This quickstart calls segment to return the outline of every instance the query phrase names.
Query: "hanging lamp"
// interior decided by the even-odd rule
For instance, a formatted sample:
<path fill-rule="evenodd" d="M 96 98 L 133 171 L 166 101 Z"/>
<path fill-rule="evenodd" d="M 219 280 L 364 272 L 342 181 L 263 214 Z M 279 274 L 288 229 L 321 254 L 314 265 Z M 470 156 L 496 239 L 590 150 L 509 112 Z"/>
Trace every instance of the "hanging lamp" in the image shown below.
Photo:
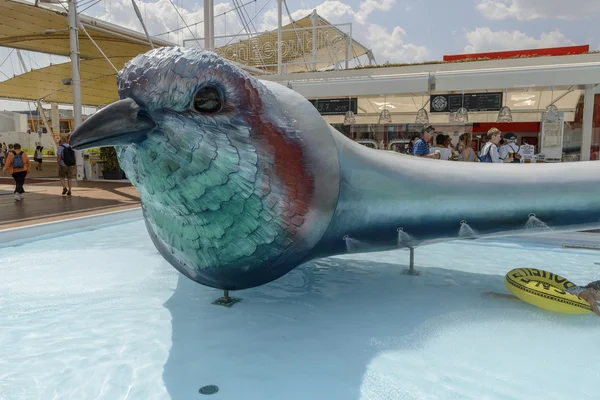
<path fill-rule="evenodd" d="M 454 121 L 460 123 L 468 123 L 469 121 L 468 112 L 466 108 L 462 107 L 456 111 Z"/>
<path fill-rule="evenodd" d="M 458 109 L 454 115 L 454 121 L 460 123 L 467 123 L 469 122 L 468 113 L 467 109 L 464 106 L 464 90 L 462 93 L 462 104 L 461 108 Z"/>
<path fill-rule="evenodd" d="M 346 126 L 350 126 L 355 124 L 356 123 L 355 114 L 350 110 L 345 113 L 344 120 L 343 124 Z"/>
<path fill-rule="evenodd" d="M 423 93 L 422 95 L 422 104 L 421 109 L 417 110 L 417 114 L 415 119 L 415 123 L 417 124 L 421 124 L 425 125 L 429 124 L 429 118 L 428 113 L 424 107 L 423 97 Z"/>
<path fill-rule="evenodd" d="M 345 113 L 344 118 L 343 125 L 346 126 L 350 126 L 355 124 L 356 120 L 355 115 L 352 109 L 351 97 L 349 97 L 349 110 Z"/>
<path fill-rule="evenodd" d="M 387 99 L 388 98 L 384 97 L 384 108 L 381 112 L 379 116 L 379 124 L 391 124 L 392 122 L 391 115 L 388 109 L 386 108 L 387 104 Z"/>
<path fill-rule="evenodd" d="M 497 118 L 497 122 L 504 123 L 509 123 L 513 122 L 512 114 L 511 110 L 506 104 L 507 91 L 505 89 L 504 96 L 504 100 L 503 102 L 504 104 L 499 111 Z"/>
<path fill-rule="evenodd" d="M 504 123 L 509 123 L 513 122 L 513 120 L 511 110 L 508 106 L 503 106 L 499 111 L 497 119 L 497 122 Z"/>
<path fill-rule="evenodd" d="M 421 124 L 425 125 L 429 124 L 429 119 L 427 111 L 423 108 L 422 108 L 417 111 L 417 115 L 415 121 L 416 124 Z"/>
<path fill-rule="evenodd" d="M 546 109 L 542 114 L 542 121 L 549 122 L 554 122 L 558 120 L 560 116 L 558 108 L 554 105 L 553 95 L 554 89 L 554 87 L 552 87 L 552 93 L 550 106 L 549 104 Z"/>

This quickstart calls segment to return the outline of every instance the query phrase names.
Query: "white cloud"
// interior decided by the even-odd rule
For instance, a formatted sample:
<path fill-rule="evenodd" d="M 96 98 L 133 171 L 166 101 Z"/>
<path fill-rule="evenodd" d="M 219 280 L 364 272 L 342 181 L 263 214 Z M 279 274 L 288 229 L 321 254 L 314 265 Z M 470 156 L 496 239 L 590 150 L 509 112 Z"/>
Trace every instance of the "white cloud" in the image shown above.
<path fill-rule="evenodd" d="M 371 13 L 376 10 L 381 11 L 387 11 L 391 9 L 394 4 L 395 4 L 396 0 L 363 0 L 360 5 L 360 10 L 357 14 L 360 19 L 366 20 Z"/>
<path fill-rule="evenodd" d="M 150 35 L 157 35 L 169 31 L 178 30 L 170 35 L 161 35 L 160 38 L 179 44 L 185 39 L 202 38 L 204 34 L 204 9 L 196 6 L 191 11 L 181 7 L 174 8 L 169 0 L 158 0 L 154 2 L 137 2 Z M 125 0 L 111 1 L 111 7 L 101 14 L 91 14 L 95 17 L 142 33 L 141 25 L 130 2 Z M 238 33 L 242 27 L 231 3 L 220 3 L 214 5 L 215 23 L 215 37 L 227 34 Z M 218 16 L 218 15 L 227 12 L 227 14 Z M 178 10 L 182 17 L 177 14 Z"/>
<path fill-rule="evenodd" d="M 569 1 L 561 0 L 481 0 L 476 7 L 479 12 L 488 19 L 495 20 L 502 20 L 511 18 L 524 21 L 539 19 L 548 19 L 552 18 L 568 20 L 580 19 L 589 17 L 600 12 L 600 0 L 573 0 Z"/>
<path fill-rule="evenodd" d="M 389 11 L 395 3 L 395 0 L 366 0 L 361 3 L 357 12 L 351 6 L 337 0 L 331 0 L 321 3 L 315 7 L 318 14 L 332 24 L 352 23 L 353 29 L 353 38 L 368 48 L 372 49 L 375 57 L 379 63 L 388 61 L 393 62 L 415 62 L 424 61 L 429 53 L 426 47 L 406 42 L 407 35 L 405 31 L 398 26 L 394 27 L 391 32 L 385 27 L 368 21 L 369 15 L 375 11 Z M 277 11 L 274 7 L 266 12 L 260 28 L 263 31 L 277 28 Z M 311 13 L 313 9 L 300 9 L 291 13 L 294 20 L 300 19 Z M 287 25 L 291 22 L 286 13 L 282 22 Z"/>
<path fill-rule="evenodd" d="M 386 28 L 379 25 L 373 24 L 368 27 L 367 36 L 367 42 L 370 43 L 374 54 L 378 57 L 379 62 L 383 62 L 388 61 L 392 62 L 415 61 L 423 61 L 428 55 L 428 51 L 426 47 L 417 45 L 410 43 L 405 43 L 406 32 L 397 26 L 392 30 L 391 35 Z"/>
<path fill-rule="evenodd" d="M 373 13 L 391 10 L 397 0 L 364 0 L 355 8 L 338 0 L 325 0 L 316 7 L 317 13 L 333 24 L 353 23 L 353 38 L 372 50 L 378 62 L 412 62 L 423 61 L 428 54 L 427 48 L 410 42 L 405 31 L 398 26 L 386 27 L 369 22 Z M 204 10 L 197 4 L 190 10 L 180 7 L 176 10 L 170 0 L 156 0 L 152 1 L 136 1 L 150 34 L 154 36 L 164 32 L 179 30 L 175 33 L 158 37 L 179 44 L 185 39 L 200 38 L 204 36 L 204 28 L 203 24 Z M 89 8 L 85 14 L 143 33 L 142 27 L 129 0 L 114 0 Z M 231 2 L 215 3 L 215 36 L 238 34 L 243 29 L 238 16 Z M 276 7 L 260 13 L 260 8 L 264 5 L 273 6 L 266 0 L 261 0 L 257 3 L 258 15 L 253 23 L 259 31 L 271 30 L 277 27 Z M 0 68 L 0 81 L 5 80 L 3 73 L 9 76 L 20 73 L 15 56 L 12 53 L 10 61 Z M 28 52 L 23 52 L 26 57 L 26 63 L 35 69 L 46 66 L 50 63 L 46 56 L 32 54 L 35 63 L 30 62 Z M 297 20 L 311 13 L 313 9 L 307 8 L 305 2 L 287 2 L 303 8 L 292 12 L 293 18 Z M 215 45 L 220 46 L 227 44 L 229 39 L 217 39 Z M 7 55 L 10 50 L 0 48 L 0 56 Z M 184 25 L 177 10 L 191 29 L 191 33 Z M 251 18 L 255 16 L 252 4 L 248 10 Z M 284 25 L 290 22 L 284 8 Z M 54 63 L 66 60 L 62 57 L 60 61 L 53 59 Z"/>
<path fill-rule="evenodd" d="M 463 50 L 467 53 L 473 53 L 493 51 L 499 51 L 523 49 L 565 46 L 573 45 L 574 43 L 557 30 L 541 34 L 539 38 L 529 36 L 525 33 L 516 30 L 512 31 L 493 31 L 487 27 L 483 27 L 467 33 L 466 36 L 469 43 Z"/>
<path fill-rule="evenodd" d="M 363 0 L 357 10 L 339 0 L 326 0 L 315 7 L 318 14 L 333 24 L 353 23 L 353 38 L 372 50 L 378 62 L 408 62 L 423 61 L 428 54 L 426 47 L 407 42 L 407 33 L 399 27 L 392 28 L 390 32 L 387 28 L 369 22 L 369 18 L 375 11 L 390 11 L 397 0 Z M 184 27 L 183 23 L 169 0 L 158 0 L 152 3 L 146 2 L 138 3 L 149 31 L 153 35 Z M 94 16 L 137 31 L 141 31 L 141 26 L 128 0 L 116 0 L 108 11 Z M 215 36 L 238 34 L 243 28 L 231 3 L 215 3 L 215 15 L 227 12 L 225 16 L 215 17 Z M 277 29 L 277 8 L 269 8 L 256 18 L 254 24 L 259 32 Z M 159 37 L 181 44 L 183 40 L 203 37 L 203 23 L 191 26 L 192 33 L 186 28 L 179 30 L 177 34 L 164 35 Z M 188 10 L 177 7 L 188 25 L 194 24 L 204 19 L 203 9 L 198 7 Z M 310 14 L 314 10 L 310 8 L 302 8 L 291 13 L 293 19 L 298 20 Z M 216 39 L 215 46 L 226 45 L 230 39 Z M 290 20 L 284 7 L 283 25 L 289 24 Z"/>

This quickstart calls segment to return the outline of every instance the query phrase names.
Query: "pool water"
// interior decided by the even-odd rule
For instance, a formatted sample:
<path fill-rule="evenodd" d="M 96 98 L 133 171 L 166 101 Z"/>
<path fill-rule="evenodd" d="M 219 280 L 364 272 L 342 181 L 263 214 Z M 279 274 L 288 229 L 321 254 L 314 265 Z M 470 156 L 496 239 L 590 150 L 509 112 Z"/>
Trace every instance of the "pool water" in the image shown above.
<path fill-rule="evenodd" d="M 504 273 L 517 266 L 538 267 L 561 274 L 580 284 L 600 278 L 600 251 L 564 249 L 559 246 L 562 240 L 600 242 L 600 235 L 574 235 L 549 238 L 458 241 L 418 248 L 415 261 L 421 276 L 402 275 L 408 261 L 408 251 L 349 255 L 310 262 L 271 284 L 231 294 L 244 299 L 230 309 L 209 304 L 222 293 L 197 284 L 179 275 L 154 249 L 141 220 L 0 249 L 0 399 L 186 399 L 406 399 L 532 399 L 597 398 L 598 368 L 581 368 L 580 361 L 599 359 L 600 318 L 593 315 L 563 315 L 539 309 L 520 301 L 481 296 L 488 291 L 508 293 L 503 282 Z M 218 385 L 219 392 L 209 396 L 198 393 L 204 385 Z"/>

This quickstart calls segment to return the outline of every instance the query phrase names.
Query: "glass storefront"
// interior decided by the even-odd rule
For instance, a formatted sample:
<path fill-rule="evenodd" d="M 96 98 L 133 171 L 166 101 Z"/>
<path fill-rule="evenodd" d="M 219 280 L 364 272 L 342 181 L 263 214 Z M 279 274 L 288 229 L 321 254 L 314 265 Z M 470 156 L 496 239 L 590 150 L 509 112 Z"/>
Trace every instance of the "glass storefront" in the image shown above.
<path fill-rule="evenodd" d="M 531 113 L 534 121 L 528 122 L 499 123 L 491 122 L 475 122 L 464 124 L 431 122 L 437 131 L 432 142 L 438 134 L 444 134 L 449 136 L 455 146 L 461 134 L 468 133 L 472 134 L 474 150 L 479 151 L 485 143 L 487 130 L 493 126 L 497 127 L 505 133 L 514 133 L 517 137 L 517 145 L 529 144 L 535 146 L 535 153 L 543 152 L 542 145 L 541 125 L 542 113 Z M 371 148 L 407 153 L 411 152 L 409 141 L 421 132 L 423 125 L 402 123 L 392 124 L 355 124 L 351 126 L 347 126 L 340 123 L 331 123 L 333 127 L 349 138 Z M 575 108 L 570 111 L 560 112 L 562 118 L 567 119 L 563 123 L 564 130 L 562 135 L 562 161 L 579 161 L 581 157 L 581 151 L 583 128 L 584 91 L 579 91 Z M 595 99 L 591 151 L 591 160 L 600 160 L 600 94 L 596 94 Z"/>

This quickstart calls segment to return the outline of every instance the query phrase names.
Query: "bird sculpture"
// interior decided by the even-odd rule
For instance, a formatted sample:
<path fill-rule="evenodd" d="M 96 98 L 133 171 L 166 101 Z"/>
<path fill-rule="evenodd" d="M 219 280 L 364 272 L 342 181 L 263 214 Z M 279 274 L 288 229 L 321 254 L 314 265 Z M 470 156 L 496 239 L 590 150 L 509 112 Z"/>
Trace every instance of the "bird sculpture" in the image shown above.
<path fill-rule="evenodd" d="M 532 218 L 545 222 L 550 228 L 570 230 L 600 226 L 600 176 L 597 164 L 587 162 L 556 164 L 493 164 L 438 161 L 371 149 L 354 142 L 330 126 L 311 103 L 295 91 L 277 83 L 253 77 L 234 64 L 212 52 L 191 48 L 172 47 L 155 49 L 132 59 L 118 75 L 119 101 L 107 106 L 86 120 L 71 136 L 71 144 L 76 150 L 115 145 L 121 167 L 140 193 L 146 227 L 159 253 L 184 275 L 203 285 L 228 290 L 238 290 L 266 284 L 309 260 L 348 253 L 348 239 L 360 244 L 360 251 L 377 251 L 416 246 L 458 238 L 523 232 Z"/>

